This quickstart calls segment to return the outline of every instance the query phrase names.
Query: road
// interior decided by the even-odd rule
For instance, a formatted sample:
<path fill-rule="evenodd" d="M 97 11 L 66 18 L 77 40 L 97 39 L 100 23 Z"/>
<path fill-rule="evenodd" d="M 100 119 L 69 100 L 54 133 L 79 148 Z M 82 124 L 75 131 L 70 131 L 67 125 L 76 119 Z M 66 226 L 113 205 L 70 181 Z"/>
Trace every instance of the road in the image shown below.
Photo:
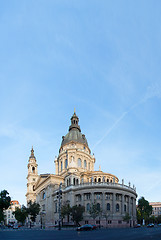
<path fill-rule="evenodd" d="M 0 240 L 81 240 L 79 239 L 86 240 L 91 240 L 89 239 L 96 240 L 161 240 L 161 227 L 148 228 L 144 227 L 145 228 L 141 228 L 117 229 L 103 229 L 84 232 L 78 232 L 75 230 L 60 230 L 62 231 L 54 230 L 45 230 L 23 229 L 17 229 L 19 230 L 13 229 L 9 229 L 0 230 Z"/>

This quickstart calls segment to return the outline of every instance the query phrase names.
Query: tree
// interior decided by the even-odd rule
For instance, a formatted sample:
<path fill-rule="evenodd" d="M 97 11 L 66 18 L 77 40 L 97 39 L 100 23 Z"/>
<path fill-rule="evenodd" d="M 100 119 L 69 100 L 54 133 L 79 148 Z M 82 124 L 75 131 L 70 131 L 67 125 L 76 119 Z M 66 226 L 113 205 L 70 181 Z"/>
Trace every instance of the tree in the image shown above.
<path fill-rule="evenodd" d="M 22 223 L 23 226 L 26 219 L 27 215 L 28 217 L 27 208 L 23 205 L 22 204 L 22 208 L 16 208 L 16 210 L 12 213 L 14 214 L 17 221 Z"/>
<path fill-rule="evenodd" d="M 28 203 L 29 207 L 27 209 L 27 213 L 29 214 L 32 221 L 35 222 L 36 218 L 40 211 L 40 205 L 37 203 L 36 202 L 32 203 L 31 199 Z"/>
<path fill-rule="evenodd" d="M 62 205 L 61 210 L 61 215 L 63 220 L 65 217 L 66 215 L 69 223 L 69 219 L 71 212 L 71 208 L 69 204 L 65 203 L 66 204 Z"/>
<path fill-rule="evenodd" d="M 4 220 L 4 217 L 3 210 L 7 209 L 10 205 L 11 199 L 8 192 L 5 190 L 4 190 L 0 192 L 0 221 Z"/>
<path fill-rule="evenodd" d="M 79 225 L 79 223 L 83 218 L 83 212 L 85 211 L 85 207 L 83 206 L 78 206 L 76 205 L 72 207 L 71 210 L 72 220 L 76 223 L 74 224 Z"/>
<path fill-rule="evenodd" d="M 158 215 L 156 218 L 157 223 L 161 223 L 161 215 Z"/>
<path fill-rule="evenodd" d="M 101 208 L 100 210 L 100 205 L 99 205 L 96 203 L 92 204 L 92 205 L 89 211 L 89 212 L 92 218 L 95 220 L 95 218 L 101 214 L 102 212 Z"/>
<path fill-rule="evenodd" d="M 130 213 L 126 213 L 124 217 L 123 216 L 123 221 L 127 222 L 128 224 L 129 222 L 129 221 L 131 218 L 129 214 Z"/>
<path fill-rule="evenodd" d="M 146 221 L 147 221 L 152 212 L 152 206 L 148 204 L 150 203 L 146 200 L 144 199 L 146 198 L 142 197 L 138 200 L 138 212 L 140 215 L 140 219 L 142 223 L 143 219 Z"/>

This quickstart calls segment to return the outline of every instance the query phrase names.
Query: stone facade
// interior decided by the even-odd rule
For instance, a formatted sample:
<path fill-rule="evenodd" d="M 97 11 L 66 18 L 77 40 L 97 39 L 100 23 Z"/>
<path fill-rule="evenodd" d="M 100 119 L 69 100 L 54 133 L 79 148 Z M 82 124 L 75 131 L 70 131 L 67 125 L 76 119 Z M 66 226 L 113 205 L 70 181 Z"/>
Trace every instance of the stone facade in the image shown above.
<path fill-rule="evenodd" d="M 11 224 L 17 223 L 17 219 L 16 221 L 15 216 L 13 213 L 16 209 L 17 208 L 21 208 L 21 206 L 17 200 L 13 200 L 12 199 L 11 204 L 8 209 L 4 210 L 5 222 L 6 225 Z"/>
<path fill-rule="evenodd" d="M 59 155 L 55 159 L 55 174 L 44 174 L 38 175 L 37 168 L 37 164 L 33 148 L 32 149 L 28 164 L 27 189 L 27 195 L 26 193 L 27 202 L 30 200 L 38 202 L 41 207 L 41 213 L 37 220 L 39 222 L 43 220 L 46 226 L 49 226 L 57 224 L 59 218 L 57 193 L 60 185 L 62 182 L 62 204 L 68 203 L 72 206 L 82 204 L 85 208 L 83 223 L 90 223 L 102 225 L 107 227 L 135 225 L 136 221 L 136 198 L 137 196 L 135 187 L 130 187 L 130 182 L 127 187 L 122 180 L 121 185 L 118 178 L 115 175 L 103 172 L 100 168 L 99 171 L 94 171 L 94 165 L 96 160 L 94 155 L 92 155 L 86 139 L 85 135 L 81 133 L 80 126 L 78 125 L 79 119 L 74 112 L 71 120 L 71 124 L 67 135 L 62 137 L 62 142 L 59 151 Z M 89 210 L 92 204 L 96 204 L 102 209 L 102 214 L 95 219 L 92 219 L 89 213 Z M 128 213 L 131 219 L 128 223 L 124 222 L 123 217 Z"/>
<path fill-rule="evenodd" d="M 152 215 L 156 217 L 159 217 L 157 216 L 161 215 L 161 202 L 151 202 L 148 204 L 152 206 Z"/>

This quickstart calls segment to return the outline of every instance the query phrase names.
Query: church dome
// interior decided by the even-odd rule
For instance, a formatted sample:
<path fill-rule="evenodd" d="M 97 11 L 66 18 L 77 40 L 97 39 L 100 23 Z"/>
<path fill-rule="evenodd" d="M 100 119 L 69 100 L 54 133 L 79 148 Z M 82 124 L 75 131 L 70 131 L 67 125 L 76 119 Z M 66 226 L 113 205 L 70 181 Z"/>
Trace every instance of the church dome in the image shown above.
<path fill-rule="evenodd" d="M 71 124 L 69 128 L 69 132 L 64 136 L 62 138 L 61 148 L 64 144 L 65 145 L 70 142 L 74 142 L 84 144 L 88 146 L 88 143 L 86 138 L 84 134 L 81 133 L 81 130 L 79 124 L 78 126 L 79 119 L 76 114 L 75 111 L 73 115 L 71 118 Z"/>

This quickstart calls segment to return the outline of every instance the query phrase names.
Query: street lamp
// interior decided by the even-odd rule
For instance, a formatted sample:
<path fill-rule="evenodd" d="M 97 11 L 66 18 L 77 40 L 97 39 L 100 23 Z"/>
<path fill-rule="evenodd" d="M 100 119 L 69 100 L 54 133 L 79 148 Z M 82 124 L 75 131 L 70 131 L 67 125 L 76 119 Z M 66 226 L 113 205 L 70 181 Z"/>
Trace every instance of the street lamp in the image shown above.
<path fill-rule="evenodd" d="M 40 212 L 40 217 L 41 229 L 43 228 L 43 217 L 45 216 L 45 212 L 41 211 L 43 212 Z"/>
<path fill-rule="evenodd" d="M 57 193 L 57 197 L 59 204 L 59 209 L 58 207 L 59 215 L 59 230 L 61 230 L 61 202 L 62 196 L 62 192 L 61 187 L 62 189 L 62 183 L 60 183 L 59 187 L 59 191 Z"/>

